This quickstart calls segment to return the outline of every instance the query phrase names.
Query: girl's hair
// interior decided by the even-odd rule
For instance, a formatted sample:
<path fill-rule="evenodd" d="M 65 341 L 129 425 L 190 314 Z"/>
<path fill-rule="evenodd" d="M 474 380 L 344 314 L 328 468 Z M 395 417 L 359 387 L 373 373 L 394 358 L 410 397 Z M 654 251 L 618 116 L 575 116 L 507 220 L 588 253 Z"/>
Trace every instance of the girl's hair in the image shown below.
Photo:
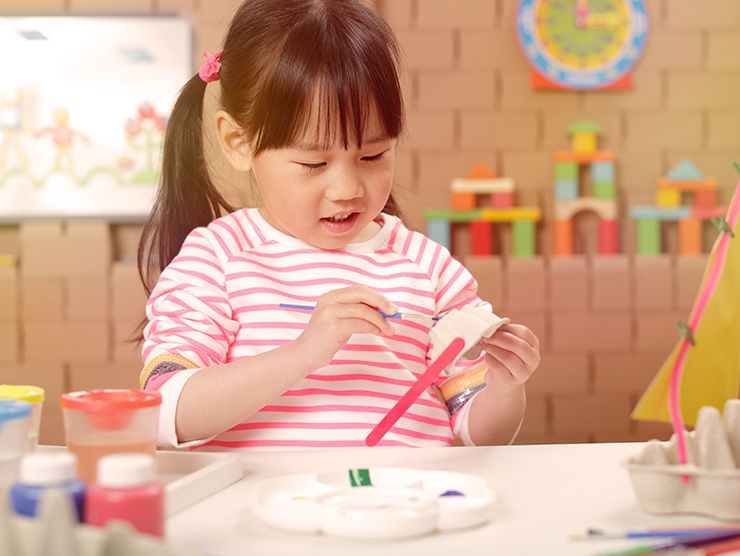
<path fill-rule="evenodd" d="M 399 49 L 393 33 L 386 23 L 360 0 L 245 0 L 236 12 L 224 42 L 220 68 L 221 106 L 237 122 L 249 140 L 254 153 L 291 146 L 307 133 L 316 133 L 327 147 L 338 142 L 346 149 L 351 144 L 361 145 L 370 115 L 375 112 L 385 137 L 396 138 L 402 133 L 404 122 L 404 110 L 398 75 Z M 202 141 L 202 109 L 206 85 L 196 73 L 183 87 L 170 115 L 165 135 L 161 183 L 150 215 L 144 227 L 138 251 L 139 274 L 149 295 L 157 276 L 175 257 L 189 232 L 233 210 L 209 178 Z M 399 214 L 394 198 L 390 197 L 384 211 Z M 317 121 L 322 129 L 308 130 L 309 121 Z"/>

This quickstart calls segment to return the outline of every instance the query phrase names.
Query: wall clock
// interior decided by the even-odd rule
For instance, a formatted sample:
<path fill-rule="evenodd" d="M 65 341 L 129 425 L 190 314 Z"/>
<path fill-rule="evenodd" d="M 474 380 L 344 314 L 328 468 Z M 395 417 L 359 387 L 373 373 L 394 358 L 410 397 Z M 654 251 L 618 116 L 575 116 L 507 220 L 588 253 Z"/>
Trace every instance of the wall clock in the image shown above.
<path fill-rule="evenodd" d="M 647 15 L 643 0 L 520 0 L 517 21 L 518 32 L 521 44 L 533 70 L 532 84 L 534 88 L 591 90 L 629 88 L 631 84 L 630 73 L 644 49 L 647 35 Z"/>

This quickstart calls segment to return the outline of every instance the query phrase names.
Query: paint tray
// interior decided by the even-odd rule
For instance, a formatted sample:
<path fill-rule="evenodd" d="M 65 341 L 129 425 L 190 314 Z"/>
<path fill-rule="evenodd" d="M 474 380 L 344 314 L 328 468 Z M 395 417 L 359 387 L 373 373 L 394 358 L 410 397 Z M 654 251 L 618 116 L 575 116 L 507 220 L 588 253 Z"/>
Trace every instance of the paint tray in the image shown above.
<path fill-rule="evenodd" d="M 263 523 L 281 530 L 306 533 L 317 533 L 355 539 L 377 540 L 419 536 L 432 533 L 478 526 L 488 522 L 495 496 L 483 480 L 475 476 L 461 473 L 403 468 L 380 468 L 346 470 L 313 474 L 309 473 L 278 476 L 264 480 L 256 486 L 254 513 Z"/>
<path fill-rule="evenodd" d="M 740 423 L 740 400 L 729 400 L 725 405 L 724 416 L 720 417 L 719 411 L 713 407 L 704 407 L 700 410 L 695 430 L 686 434 L 690 464 L 678 464 L 678 454 L 675 435 L 667 442 L 652 440 L 645 445 L 641 453 L 629 459 L 626 463 L 632 485 L 640 508 L 648 513 L 664 514 L 687 513 L 704 515 L 724 520 L 740 520 Z"/>

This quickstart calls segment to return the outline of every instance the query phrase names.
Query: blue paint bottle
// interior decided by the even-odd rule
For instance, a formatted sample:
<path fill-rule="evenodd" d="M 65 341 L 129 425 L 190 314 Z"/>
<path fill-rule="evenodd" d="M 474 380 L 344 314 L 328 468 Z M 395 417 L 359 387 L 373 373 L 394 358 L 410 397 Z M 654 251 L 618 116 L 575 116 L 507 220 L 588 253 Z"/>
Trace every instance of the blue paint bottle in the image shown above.
<path fill-rule="evenodd" d="M 45 492 L 50 489 L 57 489 L 65 491 L 73 500 L 78 520 L 83 522 L 83 515 L 85 488 L 84 483 L 77 478 L 77 461 L 75 455 L 67 451 L 52 452 L 36 451 L 21 458 L 17 481 L 10 490 L 10 500 L 16 514 L 32 517 L 36 515 Z"/>

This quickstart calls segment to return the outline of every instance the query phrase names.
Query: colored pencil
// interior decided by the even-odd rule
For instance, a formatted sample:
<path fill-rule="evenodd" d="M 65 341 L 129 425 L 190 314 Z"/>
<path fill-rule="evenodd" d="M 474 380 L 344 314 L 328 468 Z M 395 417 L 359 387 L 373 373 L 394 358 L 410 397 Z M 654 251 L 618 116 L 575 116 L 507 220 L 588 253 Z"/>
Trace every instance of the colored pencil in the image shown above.
<path fill-rule="evenodd" d="M 587 529 L 586 534 L 578 534 L 570 536 L 572 540 L 597 540 L 616 539 L 663 538 L 688 537 L 700 535 L 725 534 L 735 532 L 740 535 L 740 527 L 729 526 L 727 527 L 713 527 L 704 527 L 661 529 L 629 530 L 621 532 L 617 531 L 609 531 L 593 528 Z"/>
<path fill-rule="evenodd" d="M 416 313 L 398 312 L 392 314 L 377 310 L 385 318 L 391 319 L 422 320 L 429 320 L 436 321 L 441 319 L 443 317 L 437 317 L 427 316 Z M 282 303 L 278 306 L 282 308 L 305 310 L 314 310 L 316 306 L 308 305 L 292 304 Z"/>
<path fill-rule="evenodd" d="M 412 404 L 434 381 L 445 368 L 454 361 L 464 348 L 466 342 L 461 338 L 457 337 L 450 344 L 430 365 L 420 378 L 398 401 L 366 437 L 365 443 L 369 446 L 375 446 L 398 420 L 399 420 Z"/>

